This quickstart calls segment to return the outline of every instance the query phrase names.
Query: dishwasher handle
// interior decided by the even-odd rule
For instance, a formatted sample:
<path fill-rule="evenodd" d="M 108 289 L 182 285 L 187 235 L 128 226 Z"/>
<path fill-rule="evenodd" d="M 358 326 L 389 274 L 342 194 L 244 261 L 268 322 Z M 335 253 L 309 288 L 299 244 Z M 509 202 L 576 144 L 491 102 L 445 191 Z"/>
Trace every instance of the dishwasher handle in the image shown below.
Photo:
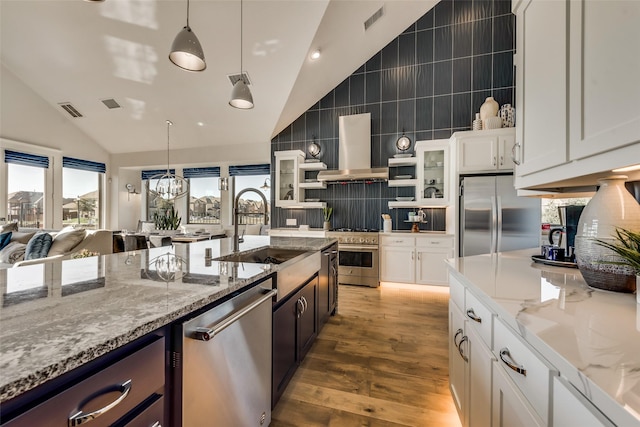
<path fill-rule="evenodd" d="M 197 340 L 208 341 L 214 338 L 214 337 L 232 324 L 248 314 L 264 302 L 270 299 L 277 294 L 277 289 L 269 290 L 259 298 L 249 304 L 218 323 L 209 327 L 197 327 L 194 332 L 192 338 Z"/>

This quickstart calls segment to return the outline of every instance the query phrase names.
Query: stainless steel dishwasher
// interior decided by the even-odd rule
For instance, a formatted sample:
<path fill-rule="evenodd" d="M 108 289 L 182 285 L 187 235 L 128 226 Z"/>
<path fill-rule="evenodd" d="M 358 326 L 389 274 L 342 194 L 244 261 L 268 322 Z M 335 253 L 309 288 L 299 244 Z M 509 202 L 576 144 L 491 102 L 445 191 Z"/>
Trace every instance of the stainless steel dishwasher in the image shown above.
<path fill-rule="evenodd" d="M 182 368 L 178 388 L 182 388 L 181 423 L 183 427 L 208 426 L 235 427 L 268 426 L 271 420 L 272 310 L 272 298 L 277 293 L 269 279 L 198 316 L 182 324 L 182 349 L 173 352 L 173 365 Z"/>

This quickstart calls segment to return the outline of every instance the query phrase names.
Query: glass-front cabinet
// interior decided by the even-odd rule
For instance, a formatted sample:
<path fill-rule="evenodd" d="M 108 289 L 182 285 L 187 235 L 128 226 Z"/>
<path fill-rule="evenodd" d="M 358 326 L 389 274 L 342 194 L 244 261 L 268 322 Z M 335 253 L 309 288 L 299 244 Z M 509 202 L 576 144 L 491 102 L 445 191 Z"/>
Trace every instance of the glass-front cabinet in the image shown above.
<path fill-rule="evenodd" d="M 276 183 L 275 203 L 277 207 L 286 207 L 300 204 L 302 195 L 298 185 L 301 181 L 301 170 L 299 165 L 304 162 L 304 154 L 301 150 L 275 151 L 276 163 L 275 173 Z"/>
<path fill-rule="evenodd" d="M 450 161 L 449 139 L 445 140 L 437 140 L 417 141 L 415 148 L 418 161 L 417 175 L 416 198 L 419 206 L 446 206 L 450 204 L 451 198 L 450 179 L 449 175 Z"/>

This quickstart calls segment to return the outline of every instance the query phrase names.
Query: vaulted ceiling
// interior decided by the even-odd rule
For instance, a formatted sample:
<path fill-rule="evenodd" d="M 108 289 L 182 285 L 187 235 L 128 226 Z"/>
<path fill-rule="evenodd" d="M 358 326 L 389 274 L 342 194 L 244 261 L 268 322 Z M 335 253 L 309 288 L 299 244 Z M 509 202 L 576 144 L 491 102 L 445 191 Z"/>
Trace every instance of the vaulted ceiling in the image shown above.
<path fill-rule="evenodd" d="M 272 138 L 432 7 L 437 0 L 244 0 L 243 37 L 243 69 L 249 74 L 255 106 L 252 110 L 237 110 L 228 105 L 232 87 L 228 75 L 240 73 L 240 0 L 191 0 L 189 24 L 203 46 L 208 68 L 202 72 L 187 72 L 168 61 L 168 53 L 174 38 L 186 23 L 186 0 L 109 0 L 94 3 L 78 0 L 0 0 L 0 51 L 2 63 L 53 107 L 111 154 L 157 150 L 166 140 L 165 119 L 173 121 L 171 149 L 207 147 L 231 144 L 268 142 Z M 58 105 L 69 101 L 84 117 L 72 118 Z M 384 15 L 365 32 L 364 22 L 382 7 Z M 122 108 L 110 109 L 102 103 L 106 99 L 114 99 Z M 321 59 L 313 61 L 308 56 L 315 48 L 322 51 Z"/>

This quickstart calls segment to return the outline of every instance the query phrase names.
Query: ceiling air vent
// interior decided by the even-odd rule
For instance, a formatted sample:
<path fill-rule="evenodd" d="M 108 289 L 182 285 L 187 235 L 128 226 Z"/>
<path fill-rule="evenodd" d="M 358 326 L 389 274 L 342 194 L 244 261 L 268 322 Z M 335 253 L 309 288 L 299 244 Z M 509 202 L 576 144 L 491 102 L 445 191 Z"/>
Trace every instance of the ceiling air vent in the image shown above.
<path fill-rule="evenodd" d="M 369 29 L 377 20 L 383 16 L 383 7 L 382 7 L 376 11 L 373 15 L 364 22 L 364 25 L 365 31 Z"/>
<path fill-rule="evenodd" d="M 245 72 L 241 73 L 243 74 L 238 74 L 228 75 L 228 77 L 233 87 L 237 81 L 238 81 L 244 78 L 244 80 L 245 84 L 250 85 L 251 83 L 248 74 Z"/>
<path fill-rule="evenodd" d="M 121 108 L 121 105 L 114 99 L 103 99 L 102 102 L 106 107 L 110 109 L 114 109 Z"/>
<path fill-rule="evenodd" d="M 72 116 L 72 117 L 77 118 L 83 117 L 83 115 L 69 102 L 66 102 L 58 104 L 68 113 Z"/>

